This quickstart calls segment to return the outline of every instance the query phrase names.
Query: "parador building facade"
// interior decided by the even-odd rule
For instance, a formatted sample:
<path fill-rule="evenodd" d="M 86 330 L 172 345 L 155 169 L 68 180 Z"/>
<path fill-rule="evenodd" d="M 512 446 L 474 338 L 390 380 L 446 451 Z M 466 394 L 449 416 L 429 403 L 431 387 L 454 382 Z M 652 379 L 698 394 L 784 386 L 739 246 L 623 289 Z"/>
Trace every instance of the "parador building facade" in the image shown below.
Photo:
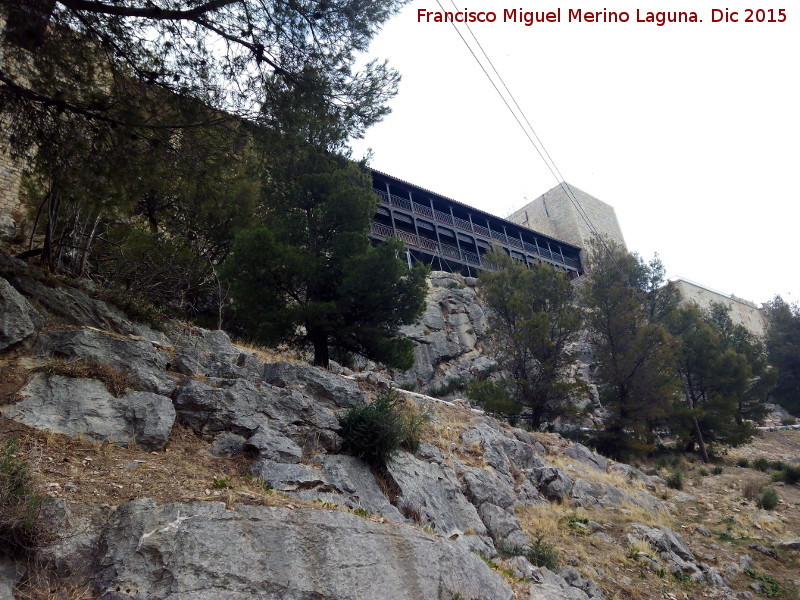
<path fill-rule="evenodd" d="M 408 260 L 422 262 L 437 270 L 461 273 L 469 277 L 486 268 L 483 256 L 492 246 L 499 246 L 512 257 L 527 264 L 546 263 L 564 272 L 572 279 L 584 274 L 581 258 L 581 247 L 505 219 L 500 218 L 379 171 L 373 170 L 373 189 L 378 197 L 378 204 L 369 234 L 374 243 L 396 236 L 405 243 Z"/>

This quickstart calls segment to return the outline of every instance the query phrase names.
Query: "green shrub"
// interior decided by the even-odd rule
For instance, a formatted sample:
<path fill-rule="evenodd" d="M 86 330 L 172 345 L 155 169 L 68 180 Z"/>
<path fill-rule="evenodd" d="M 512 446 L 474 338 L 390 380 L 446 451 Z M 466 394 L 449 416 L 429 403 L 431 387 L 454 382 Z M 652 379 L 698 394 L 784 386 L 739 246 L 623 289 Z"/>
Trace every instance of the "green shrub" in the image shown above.
<path fill-rule="evenodd" d="M 0 447 L 0 547 L 12 555 L 27 555 L 36 549 L 45 539 L 47 533 L 41 526 L 41 511 L 46 499 L 35 491 L 33 477 L 27 463 L 17 457 L 18 451 L 16 440 L 11 438 Z"/>
<path fill-rule="evenodd" d="M 784 479 L 785 483 L 792 485 L 796 485 L 800 480 L 800 466 L 787 465 L 784 471 L 785 474 Z"/>
<path fill-rule="evenodd" d="M 746 458 L 739 458 L 736 463 L 738 467 L 744 468 L 748 468 L 750 465 L 749 460 Z"/>
<path fill-rule="evenodd" d="M 797 418 L 793 416 L 786 416 L 788 417 L 783 417 L 781 420 L 782 425 L 787 426 L 789 426 L 797 424 Z"/>
<path fill-rule="evenodd" d="M 775 508 L 779 501 L 777 493 L 773 487 L 770 486 L 763 489 L 757 499 L 756 504 L 760 509 L 771 510 Z"/>
<path fill-rule="evenodd" d="M 768 471 L 770 466 L 770 461 L 763 457 L 759 457 L 753 461 L 752 466 L 755 469 L 764 472 Z"/>
<path fill-rule="evenodd" d="M 554 548 L 551 544 L 544 542 L 542 535 L 538 535 L 528 547 L 524 550 L 523 555 L 531 564 L 537 567 L 543 567 L 555 571 L 559 568 L 558 559 L 558 555 Z"/>
<path fill-rule="evenodd" d="M 773 470 L 777 471 L 781 471 L 785 469 L 786 465 L 783 461 L 779 460 L 775 460 L 777 461 L 770 461 L 770 468 Z"/>
<path fill-rule="evenodd" d="M 773 471 L 771 475 L 771 481 L 774 482 L 784 482 L 786 474 L 785 471 Z"/>
<path fill-rule="evenodd" d="M 719 475 L 723 473 L 723 467 L 719 466 L 714 466 L 711 471 L 713 475 Z"/>
<path fill-rule="evenodd" d="M 340 420 L 340 434 L 343 439 L 343 450 L 362 459 L 372 466 L 384 467 L 394 454 L 402 447 L 412 451 L 416 450 L 430 416 L 405 406 L 397 391 L 392 389 L 380 395 L 374 402 L 351 408 Z"/>
<path fill-rule="evenodd" d="M 708 470 L 704 468 L 700 468 L 698 471 L 698 472 L 701 477 L 705 477 L 709 475 L 709 471 Z"/>
<path fill-rule="evenodd" d="M 664 478 L 668 487 L 672 489 L 681 490 L 683 487 L 683 474 L 679 469 L 674 469 Z"/>

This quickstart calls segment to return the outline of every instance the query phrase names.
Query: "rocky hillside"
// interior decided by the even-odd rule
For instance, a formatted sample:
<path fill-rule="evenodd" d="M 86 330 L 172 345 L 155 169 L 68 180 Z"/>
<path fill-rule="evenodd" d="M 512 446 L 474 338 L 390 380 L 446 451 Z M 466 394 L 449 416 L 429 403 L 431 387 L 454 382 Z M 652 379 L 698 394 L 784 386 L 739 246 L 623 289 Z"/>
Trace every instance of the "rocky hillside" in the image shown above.
<path fill-rule="evenodd" d="M 407 392 L 408 409 L 431 415 L 423 441 L 415 453 L 399 452 L 383 472 L 341 452 L 339 418 L 351 407 L 372 401 L 390 382 L 372 370 L 338 375 L 268 352 L 236 347 L 225 333 L 172 324 L 159 332 L 79 289 L 36 278 L 12 264 L 0 282 L 0 441 L 19 439 L 17 454 L 32 466 L 37 484 L 52 500 L 38 525 L 45 534 L 35 561 L 8 554 L 0 558 L 0 597 L 123 600 L 402 600 L 508 600 L 797 597 L 800 496 L 797 486 L 777 485 L 778 510 L 761 510 L 742 496 L 751 480 L 760 484 L 768 475 L 741 465 L 745 455 L 730 456 L 714 475 L 684 463 L 684 491 L 667 488 L 665 471 L 616 463 L 552 434 L 532 433 L 503 424 L 465 405 Z M 438 359 L 420 363 L 417 376 L 429 382 L 454 372 L 482 369 L 478 338 L 483 317 L 469 308 L 472 289 L 447 285 L 417 331 L 421 356 L 436 346 Z M 796 459 L 800 433 L 768 433 L 745 453 L 768 455 L 775 447 Z"/>

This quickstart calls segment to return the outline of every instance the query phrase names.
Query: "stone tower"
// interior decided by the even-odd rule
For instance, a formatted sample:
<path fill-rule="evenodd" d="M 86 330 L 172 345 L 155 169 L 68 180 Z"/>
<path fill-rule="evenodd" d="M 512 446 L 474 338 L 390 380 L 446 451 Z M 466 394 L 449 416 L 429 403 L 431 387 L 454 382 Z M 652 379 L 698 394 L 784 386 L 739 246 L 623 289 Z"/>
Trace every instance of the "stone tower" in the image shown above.
<path fill-rule="evenodd" d="M 625 248 L 625 241 L 613 207 L 576 187 L 565 182 L 558 185 L 510 215 L 508 220 L 579 247 L 586 251 L 595 233 L 586 218 L 599 233 Z M 565 191 L 568 186 L 586 217 L 578 211 L 572 198 Z"/>

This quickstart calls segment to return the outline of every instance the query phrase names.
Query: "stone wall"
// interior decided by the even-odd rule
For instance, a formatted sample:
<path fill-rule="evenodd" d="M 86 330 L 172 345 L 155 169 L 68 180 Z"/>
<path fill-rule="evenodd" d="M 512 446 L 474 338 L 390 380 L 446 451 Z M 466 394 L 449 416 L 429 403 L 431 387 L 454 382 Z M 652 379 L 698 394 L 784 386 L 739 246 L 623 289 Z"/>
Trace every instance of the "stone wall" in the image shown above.
<path fill-rule="evenodd" d="M 6 216 L 16 209 L 20 208 L 19 199 L 19 191 L 22 173 L 25 165 L 25 159 L 13 156 L 10 151 L 7 133 L 7 118 L 4 114 L 0 120 L 0 216 Z M 25 80 L 24 66 L 25 60 L 20 61 L 18 56 L 11 57 L 4 47 L 0 37 L 0 64 L 4 72 L 10 73 L 16 77 Z M 0 32 L 4 31 L 6 19 L 1 9 L 0 12 Z"/>
<path fill-rule="evenodd" d="M 578 211 L 571 199 L 559 185 L 537 198 L 508 217 L 508 220 L 577 246 L 585 250 L 595 235 L 594 231 Z M 613 207 L 569 184 L 564 184 L 569 186 L 583 211 L 598 232 L 625 248 L 626 246 L 622 232 Z"/>
<path fill-rule="evenodd" d="M 754 335 L 761 337 L 765 336 L 767 324 L 764 312 L 753 303 L 733 296 L 729 296 L 688 280 L 678 278 L 672 281 L 681 294 L 682 299 L 686 302 L 694 302 L 702 309 L 709 309 L 713 303 L 720 303 L 729 308 L 729 314 L 734 324 L 741 325 Z"/>
<path fill-rule="evenodd" d="M 9 214 L 14 210 L 19 208 L 19 190 L 22 172 L 24 165 L 23 161 L 12 156 L 8 152 L 6 144 L 0 142 L 0 216 Z"/>

